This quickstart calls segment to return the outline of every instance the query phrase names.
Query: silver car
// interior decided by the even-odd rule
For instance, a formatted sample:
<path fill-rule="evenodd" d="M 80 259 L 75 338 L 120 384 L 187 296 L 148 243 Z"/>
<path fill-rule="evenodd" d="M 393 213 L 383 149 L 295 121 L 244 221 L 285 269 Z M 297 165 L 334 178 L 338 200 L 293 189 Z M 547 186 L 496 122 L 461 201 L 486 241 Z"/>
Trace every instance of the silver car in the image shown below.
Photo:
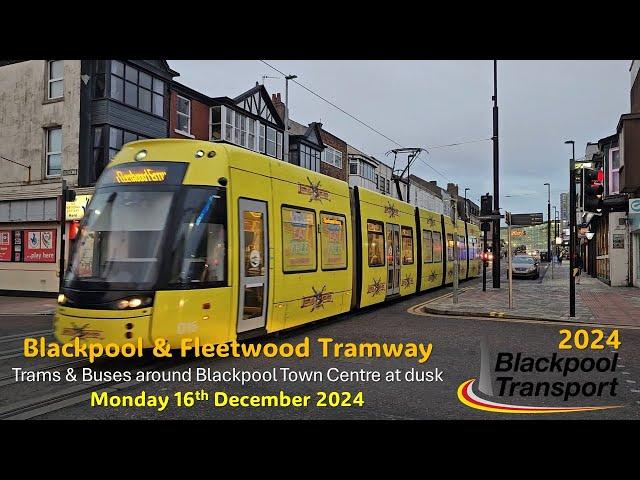
<path fill-rule="evenodd" d="M 512 260 L 512 273 L 513 277 L 539 278 L 539 264 L 536 259 L 530 256 L 526 255 L 515 255 Z"/>

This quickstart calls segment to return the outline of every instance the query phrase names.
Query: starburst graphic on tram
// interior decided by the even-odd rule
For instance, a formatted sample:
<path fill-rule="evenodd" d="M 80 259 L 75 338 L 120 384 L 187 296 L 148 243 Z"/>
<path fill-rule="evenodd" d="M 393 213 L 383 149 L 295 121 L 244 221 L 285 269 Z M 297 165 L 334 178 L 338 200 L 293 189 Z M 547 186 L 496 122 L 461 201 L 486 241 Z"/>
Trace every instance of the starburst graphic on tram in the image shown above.
<path fill-rule="evenodd" d="M 306 195 L 309 195 L 309 202 L 318 201 L 321 203 L 324 200 L 330 201 L 329 195 L 328 191 L 320 188 L 321 183 L 320 181 L 314 182 L 307 176 L 308 185 L 298 184 L 298 193 Z"/>
<path fill-rule="evenodd" d="M 428 226 L 433 227 L 437 224 L 436 223 L 435 219 L 434 219 L 430 217 L 426 219 L 426 222 Z"/>
<path fill-rule="evenodd" d="M 324 284 L 320 290 L 316 290 L 312 285 L 313 295 L 303 298 L 301 308 L 305 308 L 311 306 L 311 312 L 317 309 L 321 308 L 325 308 L 325 303 L 333 302 L 333 293 L 323 291 L 327 288 Z"/>
<path fill-rule="evenodd" d="M 414 284 L 414 282 L 413 278 L 411 274 L 407 274 L 402 280 L 401 285 L 403 288 L 407 288 Z"/>
<path fill-rule="evenodd" d="M 368 288 L 367 293 L 369 293 L 374 297 L 379 294 L 385 291 L 386 287 L 385 283 L 382 282 L 381 278 L 378 278 L 373 280 L 373 284 L 369 285 Z"/>
<path fill-rule="evenodd" d="M 395 218 L 393 217 L 399 216 L 399 212 L 398 208 L 394 206 L 391 202 L 388 202 L 388 204 L 384 209 L 385 214 L 388 214 L 390 218 Z"/>
<path fill-rule="evenodd" d="M 81 326 L 79 326 L 72 322 L 71 327 L 64 328 L 62 334 L 71 336 L 71 340 L 77 338 L 81 339 L 88 338 L 92 338 L 103 339 L 102 332 L 101 330 L 88 329 L 89 325 L 88 323 Z"/>
<path fill-rule="evenodd" d="M 435 281 L 438 278 L 439 274 L 439 273 L 435 271 L 431 271 L 428 276 L 428 281 L 431 282 Z"/>

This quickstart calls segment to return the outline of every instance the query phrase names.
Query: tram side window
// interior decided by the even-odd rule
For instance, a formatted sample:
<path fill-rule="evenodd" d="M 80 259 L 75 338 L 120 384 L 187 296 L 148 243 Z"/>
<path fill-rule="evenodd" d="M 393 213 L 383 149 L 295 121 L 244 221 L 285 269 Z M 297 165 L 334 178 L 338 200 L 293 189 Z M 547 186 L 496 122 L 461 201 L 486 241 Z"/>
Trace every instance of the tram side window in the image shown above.
<path fill-rule="evenodd" d="M 283 273 L 314 271 L 317 269 L 317 261 L 316 216 L 315 211 L 299 208 L 283 207 L 282 206 L 282 213 L 283 267 Z"/>
<path fill-rule="evenodd" d="M 413 231 L 411 227 L 405 227 L 403 226 L 401 230 L 402 238 L 402 261 L 404 265 L 413 264 Z"/>
<path fill-rule="evenodd" d="M 458 257 L 459 260 L 466 260 L 467 256 L 466 248 L 465 243 L 465 237 L 457 235 L 457 239 Z"/>
<path fill-rule="evenodd" d="M 346 220 L 344 216 L 336 214 L 321 213 L 320 217 L 321 225 L 321 266 L 323 270 L 332 270 L 343 269 L 347 267 L 346 229 Z"/>
<path fill-rule="evenodd" d="M 433 231 L 433 262 L 438 263 L 442 262 L 442 236 L 441 232 Z"/>
<path fill-rule="evenodd" d="M 476 237 L 474 236 L 469 236 L 469 259 L 472 260 L 476 258 Z"/>
<path fill-rule="evenodd" d="M 221 286 L 226 284 L 226 197 L 224 190 L 217 188 L 191 188 L 186 194 L 180 217 L 180 222 L 173 246 L 171 257 L 173 259 L 170 278 L 170 284 L 186 287 Z"/>
<path fill-rule="evenodd" d="M 447 241 L 447 260 L 450 261 L 454 261 L 454 239 L 453 234 L 448 234 L 446 235 Z"/>
<path fill-rule="evenodd" d="M 433 232 L 429 230 L 423 230 L 423 263 L 427 264 L 433 262 Z"/>
<path fill-rule="evenodd" d="M 367 220 L 367 227 L 368 257 L 368 264 L 370 267 L 385 266 L 384 253 L 385 249 L 384 244 L 384 234 L 383 236 L 384 227 L 382 222 Z"/>

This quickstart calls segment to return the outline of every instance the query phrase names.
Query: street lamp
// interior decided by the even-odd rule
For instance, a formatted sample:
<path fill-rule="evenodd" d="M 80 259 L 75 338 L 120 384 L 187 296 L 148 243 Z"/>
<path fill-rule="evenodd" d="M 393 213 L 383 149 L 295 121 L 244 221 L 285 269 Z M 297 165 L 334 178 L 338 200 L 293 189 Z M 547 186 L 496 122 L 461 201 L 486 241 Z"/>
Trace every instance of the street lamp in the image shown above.
<path fill-rule="evenodd" d="M 547 259 L 549 262 L 551 255 L 551 230 L 550 232 L 551 224 L 551 216 L 550 193 L 550 183 L 549 184 L 548 182 L 543 184 L 548 187 L 548 221 L 547 250 Z"/>
<path fill-rule="evenodd" d="M 572 156 L 570 164 L 569 207 L 569 266 L 569 277 L 570 317 L 575 317 L 575 278 L 573 274 L 575 259 L 575 242 L 577 237 L 576 216 L 576 197 L 575 174 L 575 141 L 571 140 L 566 140 L 564 144 L 571 144 L 572 148 Z"/>
<path fill-rule="evenodd" d="M 295 75 L 286 75 L 285 78 L 285 111 L 284 126 L 285 130 L 284 135 L 284 144 L 283 159 L 285 162 L 289 162 L 289 125 L 288 102 L 288 84 L 289 80 L 293 80 L 298 77 Z"/>
<path fill-rule="evenodd" d="M 465 203 L 464 201 L 465 209 L 465 221 L 468 222 L 469 220 L 468 216 L 467 203 L 467 191 L 471 190 L 469 189 L 471 188 L 467 187 L 464 190 L 464 197 Z"/>

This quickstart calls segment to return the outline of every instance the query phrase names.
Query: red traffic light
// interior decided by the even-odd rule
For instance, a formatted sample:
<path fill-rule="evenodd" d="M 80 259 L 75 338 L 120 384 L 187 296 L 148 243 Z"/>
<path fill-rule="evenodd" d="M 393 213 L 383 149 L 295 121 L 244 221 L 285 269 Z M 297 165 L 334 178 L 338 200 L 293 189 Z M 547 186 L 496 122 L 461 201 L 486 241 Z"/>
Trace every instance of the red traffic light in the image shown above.
<path fill-rule="evenodd" d="M 598 183 L 603 183 L 604 181 L 604 173 L 602 169 L 599 169 L 597 173 L 597 175 L 596 179 Z"/>

